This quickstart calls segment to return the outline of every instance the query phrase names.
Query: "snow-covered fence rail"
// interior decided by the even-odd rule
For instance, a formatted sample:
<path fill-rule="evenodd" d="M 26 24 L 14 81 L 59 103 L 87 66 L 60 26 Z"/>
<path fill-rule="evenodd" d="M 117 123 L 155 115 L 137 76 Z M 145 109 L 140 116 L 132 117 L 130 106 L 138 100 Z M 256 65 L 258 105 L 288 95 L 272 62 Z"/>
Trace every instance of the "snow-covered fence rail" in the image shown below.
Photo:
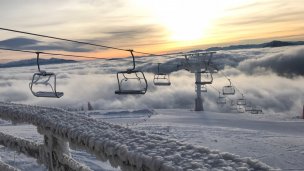
<path fill-rule="evenodd" d="M 31 142 L 27 140 L 9 135 L 0 132 L 0 145 L 13 149 L 17 151 L 25 154 L 31 157 L 36 158 L 39 163 L 44 163 L 47 167 L 48 165 L 49 170 L 60 170 L 81 171 L 90 171 L 90 169 L 82 164 L 76 161 L 68 155 L 64 154 L 58 155 L 60 159 L 56 161 L 57 163 L 56 167 L 52 166 L 49 157 L 51 153 L 48 153 L 48 148 L 43 145 L 45 144 L 38 144 L 34 142 Z M 0 162 L 0 170 L 11 171 L 15 171 L 19 169 L 17 169 L 9 165 L 2 162 Z"/>
<path fill-rule="evenodd" d="M 0 170 L 3 171 L 21 171 L 19 169 L 15 168 L 14 167 L 7 164 L 2 161 L 0 161 Z"/>
<path fill-rule="evenodd" d="M 210 150 L 204 147 L 198 147 L 173 140 L 169 140 L 162 137 L 148 134 L 144 132 L 135 131 L 121 126 L 95 120 L 91 118 L 69 112 L 59 109 L 33 106 L 21 105 L 6 103 L 0 103 L 0 118 L 11 120 L 17 122 L 26 122 L 37 126 L 39 132 L 44 134 L 46 140 L 50 137 L 56 140 L 59 144 L 57 151 L 66 150 L 66 142 L 81 147 L 94 154 L 102 160 L 109 160 L 113 166 L 120 166 L 122 170 L 166 171 L 186 170 L 190 169 L 195 170 L 209 170 L 213 169 L 228 170 L 257 170 L 261 171 L 272 170 L 276 170 L 254 159 L 246 158 L 242 158 L 236 155 Z M 65 160 L 63 157 L 57 160 Z"/>
<path fill-rule="evenodd" d="M 5 133 L 0 132 L 0 144 L 9 148 L 11 148 L 17 151 L 25 154 L 31 157 L 39 159 L 39 153 L 40 145 L 39 145 L 36 143 L 32 142 L 19 138 L 15 137 L 11 135 L 3 134 Z"/>

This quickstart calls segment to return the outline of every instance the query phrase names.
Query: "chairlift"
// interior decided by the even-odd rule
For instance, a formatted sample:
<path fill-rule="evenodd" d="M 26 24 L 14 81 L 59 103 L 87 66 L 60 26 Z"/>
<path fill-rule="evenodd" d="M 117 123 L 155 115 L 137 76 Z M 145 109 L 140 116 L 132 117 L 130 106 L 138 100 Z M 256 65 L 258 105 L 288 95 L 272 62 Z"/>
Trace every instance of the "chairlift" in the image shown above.
<path fill-rule="evenodd" d="M 253 108 L 252 106 L 248 105 L 246 106 L 245 107 L 245 111 L 247 112 L 251 112 Z"/>
<path fill-rule="evenodd" d="M 132 95 L 141 94 L 145 94 L 147 90 L 148 86 L 147 81 L 143 72 L 141 71 L 136 70 L 135 59 L 134 55 L 133 54 L 133 50 L 129 50 L 129 51 L 131 54 L 133 61 L 133 68 L 118 72 L 117 71 L 118 90 L 115 91 L 115 94 L 121 95 L 134 94 Z"/>
<path fill-rule="evenodd" d="M 154 75 L 154 77 L 153 82 L 155 86 L 170 86 L 171 84 L 169 76 L 169 74 L 161 73 L 160 70 L 160 63 L 158 63 L 158 69 L 157 74 Z"/>
<path fill-rule="evenodd" d="M 226 101 L 226 97 L 222 95 L 221 94 L 219 91 L 219 96 L 217 100 L 217 104 L 226 104 L 227 102 Z"/>
<path fill-rule="evenodd" d="M 233 111 L 237 111 L 238 109 L 237 105 L 235 104 L 234 104 L 230 106 L 230 109 Z"/>
<path fill-rule="evenodd" d="M 252 107 L 252 110 L 249 112 L 252 114 L 258 114 L 263 113 L 262 109 L 260 108 L 262 107 Z"/>
<path fill-rule="evenodd" d="M 244 113 L 245 111 L 245 110 L 244 106 L 237 105 L 237 112 L 240 113 Z"/>
<path fill-rule="evenodd" d="M 228 79 L 229 83 L 229 85 L 223 87 L 222 91 L 223 95 L 234 95 L 235 93 L 235 88 L 232 86 L 231 81 L 232 80 Z"/>
<path fill-rule="evenodd" d="M 39 54 L 42 52 L 36 52 L 37 56 L 37 60 L 38 72 L 33 74 L 32 81 L 29 83 L 29 87 L 33 95 L 37 97 L 55 98 L 59 98 L 63 96 L 65 94 L 62 92 L 57 92 L 56 87 L 56 74 L 52 72 L 48 72 L 41 70 L 40 69 L 39 58 Z M 40 89 L 42 88 L 43 90 L 36 91 L 36 89 Z M 53 79 L 53 83 L 52 81 Z"/>
<path fill-rule="evenodd" d="M 213 82 L 213 77 L 211 72 L 206 71 L 202 71 L 201 74 L 201 81 L 199 82 L 195 82 L 195 84 L 202 84 L 200 85 L 212 84 Z"/>
<path fill-rule="evenodd" d="M 248 103 L 246 103 L 246 98 L 245 100 L 243 93 L 242 96 L 242 97 L 238 99 L 237 100 L 237 105 L 244 106 Z"/>
<path fill-rule="evenodd" d="M 201 92 L 207 92 L 207 86 L 205 85 L 197 85 L 201 87 Z M 197 92 L 197 86 L 195 86 L 195 92 Z"/>

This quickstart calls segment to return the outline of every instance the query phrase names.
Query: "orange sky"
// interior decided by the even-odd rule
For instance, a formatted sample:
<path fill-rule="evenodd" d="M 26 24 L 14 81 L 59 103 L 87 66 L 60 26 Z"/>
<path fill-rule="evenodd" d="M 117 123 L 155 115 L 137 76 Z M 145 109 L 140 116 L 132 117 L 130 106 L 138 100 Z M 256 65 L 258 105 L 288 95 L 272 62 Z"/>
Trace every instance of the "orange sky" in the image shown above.
<path fill-rule="evenodd" d="M 18 0 L 1 2 L 0 10 L 1 20 L 1 27 L 14 29 L 49 35 L 71 39 L 81 40 L 111 46 L 153 53 L 174 52 L 184 50 L 202 49 L 213 46 L 221 46 L 234 44 L 253 43 L 258 43 L 276 39 L 277 40 L 304 40 L 304 9 L 303 0 L 216 0 L 110 0 L 75 0 L 59 1 L 61 0 L 47 1 L 30 0 L 26 1 Z M 129 56 L 128 52 L 122 52 L 115 50 L 107 50 L 84 46 L 92 52 L 76 53 L 78 54 L 105 57 L 114 57 Z M 23 37 L 34 39 L 48 43 L 56 44 L 57 41 L 2 31 L 0 31 L 0 41 L 11 38 Z"/>

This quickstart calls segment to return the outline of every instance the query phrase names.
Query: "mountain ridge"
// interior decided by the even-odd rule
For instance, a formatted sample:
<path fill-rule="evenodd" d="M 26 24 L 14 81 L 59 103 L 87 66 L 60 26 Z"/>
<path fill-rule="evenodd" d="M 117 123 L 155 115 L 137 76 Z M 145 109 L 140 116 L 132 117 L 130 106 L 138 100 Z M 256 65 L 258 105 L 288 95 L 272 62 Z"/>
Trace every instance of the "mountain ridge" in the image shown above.
<path fill-rule="evenodd" d="M 239 45 L 235 45 L 220 47 L 211 47 L 204 50 L 206 51 L 210 51 L 227 50 L 234 50 L 245 49 L 262 48 L 272 48 L 276 47 L 291 46 L 304 45 L 304 41 L 286 41 L 272 40 L 274 41 L 258 44 L 249 44 Z"/>

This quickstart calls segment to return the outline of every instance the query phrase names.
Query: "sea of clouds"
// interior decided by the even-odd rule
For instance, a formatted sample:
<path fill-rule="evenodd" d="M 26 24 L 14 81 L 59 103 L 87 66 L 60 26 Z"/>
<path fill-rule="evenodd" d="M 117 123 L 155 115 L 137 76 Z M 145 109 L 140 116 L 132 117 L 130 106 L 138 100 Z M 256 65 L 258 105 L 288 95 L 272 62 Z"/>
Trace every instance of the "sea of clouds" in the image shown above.
<path fill-rule="evenodd" d="M 141 58 L 137 58 L 137 63 L 138 69 L 145 71 L 148 82 L 148 92 L 144 95 L 115 95 L 114 92 L 117 88 L 116 72 L 132 67 L 130 59 L 84 61 L 76 63 L 55 65 L 46 65 L 42 66 L 43 69 L 57 74 L 57 89 L 65 93 L 63 97 L 59 99 L 41 98 L 34 97 L 29 90 L 29 83 L 32 77 L 33 73 L 37 71 L 35 66 L 30 67 L 8 68 L 0 70 L 0 100 L 21 103 L 69 108 L 78 109 L 86 105 L 89 101 L 95 109 L 100 109 L 155 108 L 183 108 L 192 109 L 194 105 L 195 93 L 194 74 L 184 70 L 178 70 L 176 65 L 181 61 L 182 57 L 175 58 L 161 57 L 145 57 Z M 296 47 L 268 48 L 226 51 L 218 51 L 214 56 L 213 61 L 220 69 L 219 73 L 214 74 L 214 82 L 212 86 L 219 90 L 224 86 L 229 84 L 224 74 L 231 78 L 232 82 L 238 89 L 237 94 L 228 98 L 232 99 L 236 99 L 241 97 L 240 91 L 244 94 L 249 103 L 255 106 L 261 106 L 265 113 L 285 113 L 292 116 L 301 115 L 304 102 L 304 46 L 298 46 Z M 216 101 L 219 93 L 212 87 L 208 87 L 208 92 L 203 94 L 205 110 L 211 111 L 228 112 L 229 105 L 223 106 L 217 105 Z M 153 77 L 157 69 L 157 62 L 162 62 L 161 69 L 162 72 L 170 73 L 172 85 L 169 87 L 157 87 L 153 85 Z"/>

